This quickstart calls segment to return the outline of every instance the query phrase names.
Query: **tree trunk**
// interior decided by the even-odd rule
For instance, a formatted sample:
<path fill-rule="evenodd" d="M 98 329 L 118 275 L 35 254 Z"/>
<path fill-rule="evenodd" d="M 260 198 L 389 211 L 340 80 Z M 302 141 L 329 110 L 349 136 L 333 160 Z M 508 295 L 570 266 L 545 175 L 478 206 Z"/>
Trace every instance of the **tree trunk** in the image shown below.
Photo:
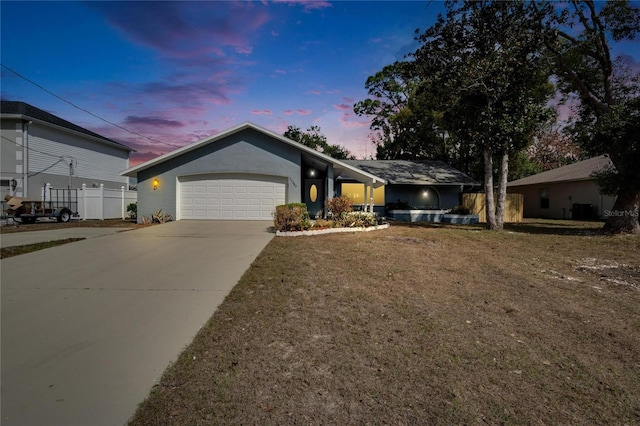
<path fill-rule="evenodd" d="M 486 218 L 487 228 L 491 230 L 496 230 L 495 205 L 493 187 L 493 159 L 491 150 L 488 148 L 483 148 L 484 164 L 484 180 L 485 200 Z"/>
<path fill-rule="evenodd" d="M 612 210 L 605 210 L 605 216 L 607 219 L 603 229 L 605 232 L 616 233 L 629 233 L 640 234 L 639 218 L 640 210 L 640 192 L 631 189 L 620 189 Z"/>
<path fill-rule="evenodd" d="M 506 207 L 506 199 L 509 162 L 509 156 L 507 150 L 505 149 L 502 154 L 499 174 L 498 189 L 498 197 L 496 205 L 496 213 L 495 217 L 496 225 L 496 230 L 503 230 L 504 220 L 504 215 Z"/>

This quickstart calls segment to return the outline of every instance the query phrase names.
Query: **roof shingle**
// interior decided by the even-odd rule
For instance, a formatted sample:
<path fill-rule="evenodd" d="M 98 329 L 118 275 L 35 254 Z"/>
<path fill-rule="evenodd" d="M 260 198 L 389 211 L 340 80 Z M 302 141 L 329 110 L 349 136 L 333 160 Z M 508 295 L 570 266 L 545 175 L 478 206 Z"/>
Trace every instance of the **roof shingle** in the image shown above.
<path fill-rule="evenodd" d="M 593 179 L 592 174 L 612 165 L 612 163 L 608 156 L 602 155 L 568 165 L 516 180 L 508 183 L 508 187 L 538 184 L 573 181 L 589 180 Z"/>
<path fill-rule="evenodd" d="M 365 171 L 385 179 L 392 184 L 438 185 L 480 185 L 475 180 L 458 170 L 441 161 L 419 161 L 397 160 L 342 160 L 346 163 Z"/>

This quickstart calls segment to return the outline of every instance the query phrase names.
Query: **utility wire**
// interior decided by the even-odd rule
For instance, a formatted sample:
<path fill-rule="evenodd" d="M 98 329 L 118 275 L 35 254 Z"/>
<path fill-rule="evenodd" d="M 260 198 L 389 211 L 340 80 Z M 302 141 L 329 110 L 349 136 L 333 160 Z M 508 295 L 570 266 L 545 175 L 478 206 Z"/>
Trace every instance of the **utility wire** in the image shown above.
<path fill-rule="evenodd" d="M 61 157 L 58 161 L 49 166 L 44 169 L 37 172 L 34 172 L 27 175 L 28 177 L 32 177 L 42 173 L 52 168 L 58 164 L 64 161 L 63 157 L 62 159 Z"/>
<path fill-rule="evenodd" d="M 36 149 L 28 146 L 26 146 L 27 149 L 33 151 L 56 158 L 63 158 L 59 155 L 56 155 L 42 151 Z M 2 135 L 2 139 L 4 139 L 20 147 L 24 148 L 25 146 L 21 144 L 20 144 L 13 140 Z"/>
<path fill-rule="evenodd" d="M 64 155 L 60 156 L 38 150 L 34 148 L 27 146 L 26 148 L 29 150 L 58 159 L 58 161 L 44 169 L 38 172 L 28 174 L 28 177 L 32 177 L 52 168 L 53 167 L 63 161 L 67 164 L 71 163 L 72 168 L 77 166 L 77 160 L 75 157 L 68 155 Z M 4 136 L 5 135 L 0 135 L 1 138 L 14 144 L 19 147 L 24 148 L 24 145 L 20 144 L 13 140 Z M 76 166 L 73 165 L 75 161 Z"/>
<path fill-rule="evenodd" d="M 116 127 L 131 134 L 144 138 L 151 141 L 159 143 L 176 148 L 181 148 L 181 146 L 155 139 L 126 128 L 116 123 L 112 122 L 97 115 L 84 108 L 83 108 L 43 87 L 43 86 L 28 78 L 9 67 L 4 64 L 0 63 L 1 66 L 10 72 L 41 89 L 47 93 L 77 109 L 90 115 L 106 123 Z"/>

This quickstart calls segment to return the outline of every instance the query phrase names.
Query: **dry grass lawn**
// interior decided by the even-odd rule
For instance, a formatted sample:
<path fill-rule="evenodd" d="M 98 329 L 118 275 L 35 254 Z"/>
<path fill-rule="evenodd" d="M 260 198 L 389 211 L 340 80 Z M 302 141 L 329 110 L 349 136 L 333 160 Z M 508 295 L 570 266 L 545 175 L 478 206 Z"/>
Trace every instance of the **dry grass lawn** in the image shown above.
<path fill-rule="evenodd" d="M 497 234 L 475 227 L 395 225 L 386 230 L 367 233 L 273 239 L 189 347 L 167 371 L 135 414 L 132 424 L 396 424 L 640 424 L 640 236 L 600 236 L 588 228 L 594 225 L 571 222 L 530 222 Z"/>

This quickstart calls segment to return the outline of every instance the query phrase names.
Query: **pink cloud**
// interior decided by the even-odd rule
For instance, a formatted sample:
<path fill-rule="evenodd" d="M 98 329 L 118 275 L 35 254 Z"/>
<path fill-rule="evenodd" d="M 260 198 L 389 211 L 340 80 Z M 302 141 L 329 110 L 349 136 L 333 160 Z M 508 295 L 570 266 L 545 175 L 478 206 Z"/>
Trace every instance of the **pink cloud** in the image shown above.
<path fill-rule="evenodd" d="M 353 113 L 344 113 L 340 118 L 339 120 L 342 124 L 343 127 L 348 128 L 357 128 L 368 127 L 370 124 L 370 122 L 353 121 L 349 120 L 356 115 Z"/>
<path fill-rule="evenodd" d="M 354 99 L 349 97 L 343 97 L 343 101 L 346 103 L 352 104 L 354 103 Z"/>
<path fill-rule="evenodd" d="M 144 85 L 141 89 L 144 94 L 154 96 L 171 103 L 186 106 L 191 106 L 202 102 L 220 105 L 231 103 L 228 94 L 228 89 L 223 82 L 205 81 L 207 80 L 194 81 L 178 84 L 173 83 L 168 80 L 148 83 Z"/>
<path fill-rule="evenodd" d="M 321 95 L 322 93 L 322 91 L 318 90 L 313 90 L 309 92 L 310 94 L 317 95 Z"/>
<path fill-rule="evenodd" d="M 304 6 L 304 11 L 310 11 L 316 9 L 321 9 L 333 6 L 330 2 L 322 0 L 273 0 L 270 2 L 275 3 L 287 4 L 293 6 L 299 5 Z"/>
<path fill-rule="evenodd" d="M 225 48 L 229 47 L 240 53 L 251 53 L 252 49 L 249 37 L 255 30 L 263 26 L 270 18 L 266 9 L 247 2 L 157 2 L 153 4 L 153 20 L 149 15 L 149 4 L 145 2 L 89 2 L 88 5 L 105 16 L 109 23 L 135 42 L 152 48 L 170 57 L 192 57 L 207 54 L 223 55 Z"/>
<path fill-rule="evenodd" d="M 297 109 L 296 112 L 297 114 L 302 115 L 310 115 L 312 112 L 312 110 L 308 109 L 305 110 L 301 109 Z"/>
<path fill-rule="evenodd" d="M 286 110 L 285 111 L 284 109 L 283 114 L 288 116 L 293 114 L 293 111 L 290 109 Z"/>
<path fill-rule="evenodd" d="M 252 53 L 253 49 L 253 46 L 240 46 L 235 49 L 237 53 L 244 54 L 248 55 Z"/>
<path fill-rule="evenodd" d="M 346 104 L 337 104 L 333 105 L 333 107 L 338 110 L 344 111 L 348 111 L 352 109 L 351 106 L 350 106 Z"/>
<path fill-rule="evenodd" d="M 272 111 L 267 109 L 262 109 L 264 110 L 253 110 L 252 109 L 251 114 L 256 115 L 272 115 Z"/>
<path fill-rule="evenodd" d="M 150 151 L 145 151 L 143 152 L 135 152 L 130 155 L 129 166 L 132 167 L 157 157 L 162 154 L 161 153 Z"/>

